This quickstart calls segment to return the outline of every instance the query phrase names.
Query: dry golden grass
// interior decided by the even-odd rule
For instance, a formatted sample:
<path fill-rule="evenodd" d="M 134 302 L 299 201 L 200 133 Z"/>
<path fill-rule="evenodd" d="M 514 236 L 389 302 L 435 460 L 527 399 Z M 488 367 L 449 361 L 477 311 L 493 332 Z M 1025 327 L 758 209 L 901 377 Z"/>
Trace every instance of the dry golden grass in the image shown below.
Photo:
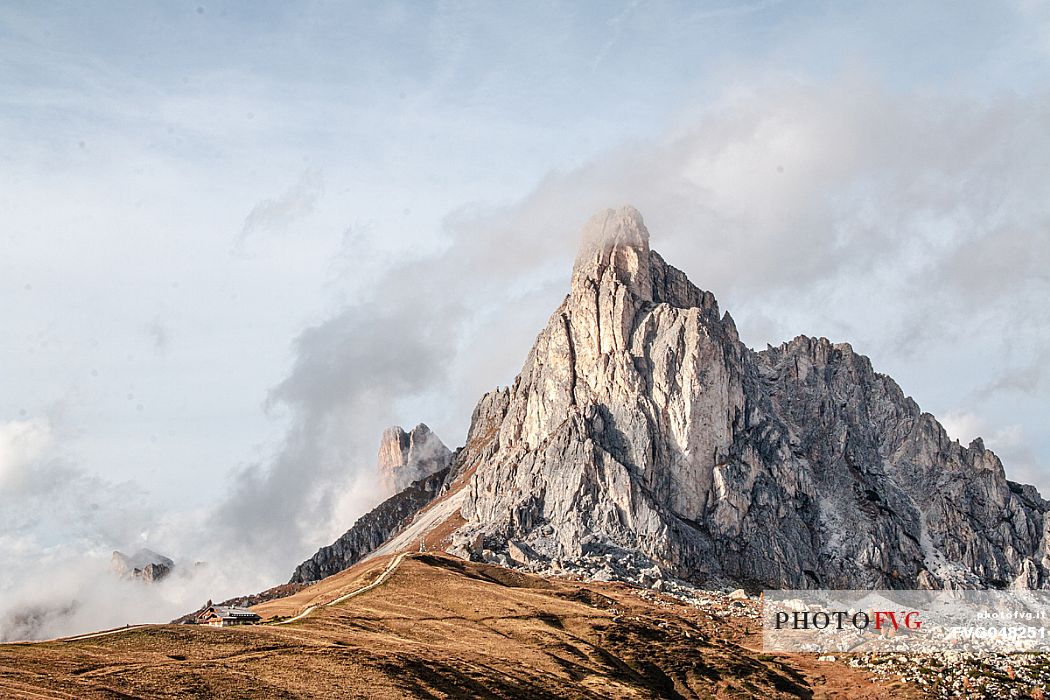
<path fill-rule="evenodd" d="M 85 640 L 0 646 L 0 697 L 29 698 L 352 698 L 455 697 L 600 698 L 699 697 L 886 697 L 887 689 L 871 685 L 862 674 L 841 664 L 819 664 L 809 657 L 766 657 L 733 642 L 746 643 L 740 627 L 710 619 L 705 613 L 684 605 L 654 605 L 625 585 L 553 581 L 436 554 L 415 554 L 407 556 L 385 582 L 360 596 L 325 608 L 324 603 L 377 580 L 389 560 L 368 561 L 287 598 L 257 606 L 260 614 L 290 616 L 312 605 L 323 604 L 305 618 L 289 624 L 219 629 L 190 626 L 153 626 Z"/>

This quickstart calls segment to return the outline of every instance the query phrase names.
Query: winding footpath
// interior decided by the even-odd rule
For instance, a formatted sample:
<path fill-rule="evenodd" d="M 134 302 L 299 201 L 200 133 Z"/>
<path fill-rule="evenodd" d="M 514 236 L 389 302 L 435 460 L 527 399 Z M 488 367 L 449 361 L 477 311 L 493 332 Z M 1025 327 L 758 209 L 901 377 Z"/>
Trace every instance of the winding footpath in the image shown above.
<path fill-rule="evenodd" d="M 291 618 L 272 624 L 279 625 L 288 624 L 305 618 L 320 607 L 330 607 L 341 603 L 372 590 L 386 582 L 398 567 L 407 555 L 407 552 L 402 552 L 392 559 L 380 576 L 374 581 L 369 584 L 337 598 L 327 603 L 316 605 L 311 605 L 295 616 Z"/>

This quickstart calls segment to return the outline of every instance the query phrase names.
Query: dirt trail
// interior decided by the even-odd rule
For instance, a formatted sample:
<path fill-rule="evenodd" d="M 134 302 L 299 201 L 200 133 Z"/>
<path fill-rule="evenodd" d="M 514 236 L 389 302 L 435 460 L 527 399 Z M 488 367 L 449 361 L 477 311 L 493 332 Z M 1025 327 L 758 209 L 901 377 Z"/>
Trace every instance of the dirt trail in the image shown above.
<path fill-rule="evenodd" d="M 288 624 L 305 618 L 320 607 L 329 607 L 344 602 L 369 591 L 385 583 L 405 558 L 408 553 L 402 553 L 392 559 L 380 576 L 373 582 L 324 604 L 312 605 L 306 608 L 301 612 L 293 617 L 286 620 L 274 623 L 278 625 Z"/>

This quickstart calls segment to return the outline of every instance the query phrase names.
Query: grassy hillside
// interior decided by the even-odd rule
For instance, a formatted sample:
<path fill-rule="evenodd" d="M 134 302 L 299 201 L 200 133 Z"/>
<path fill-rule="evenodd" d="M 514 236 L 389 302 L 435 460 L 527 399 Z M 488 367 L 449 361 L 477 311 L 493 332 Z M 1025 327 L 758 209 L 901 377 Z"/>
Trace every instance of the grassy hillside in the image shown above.
<path fill-rule="evenodd" d="M 255 606 L 271 622 L 253 627 L 218 629 L 184 625 L 149 626 L 86 639 L 0 646 L 0 696 L 32 698 L 270 697 L 274 698 L 545 697 L 884 697 L 888 688 L 872 685 L 858 670 L 805 657 L 771 657 L 749 649 L 757 644 L 754 620 L 722 620 L 670 598 L 618 584 L 553 581 L 436 554 L 412 554 L 396 562 L 390 558 L 368 561 L 286 598 Z M 382 578 L 370 590 L 332 605 L 325 605 Z M 312 607 L 310 614 L 291 623 L 279 623 Z M 907 689 L 897 685 L 890 692 L 903 697 Z"/>

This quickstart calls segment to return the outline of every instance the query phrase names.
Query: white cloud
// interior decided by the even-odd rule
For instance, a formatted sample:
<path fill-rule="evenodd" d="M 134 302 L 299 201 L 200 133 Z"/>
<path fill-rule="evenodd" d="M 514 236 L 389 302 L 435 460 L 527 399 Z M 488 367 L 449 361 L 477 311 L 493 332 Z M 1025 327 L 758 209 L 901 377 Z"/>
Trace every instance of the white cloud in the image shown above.
<path fill-rule="evenodd" d="M 244 254 L 248 240 L 263 234 L 278 234 L 285 233 L 294 221 L 312 212 L 318 199 L 323 193 L 323 175 L 319 169 L 307 169 L 291 187 L 279 196 L 265 199 L 256 204 L 245 218 L 234 244 L 234 254 Z"/>
<path fill-rule="evenodd" d="M 143 621 L 164 622 L 195 609 L 209 597 L 261 590 L 270 581 L 253 570 L 250 556 L 243 561 L 223 556 L 224 545 L 193 536 L 203 530 L 192 514 L 168 515 L 133 483 L 112 483 L 78 469 L 63 457 L 64 428 L 46 417 L 35 417 L 0 424 L 0 575 L 0 641 L 59 636 Z M 156 585 L 146 586 L 117 579 L 108 568 L 113 549 L 132 551 L 148 544 L 178 556 L 175 574 Z M 197 569 L 193 561 L 210 557 L 217 565 Z M 221 566 L 233 560 L 238 566 Z"/>
<path fill-rule="evenodd" d="M 952 411 L 942 415 L 939 419 L 949 437 L 963 444 L 967 444 L 980 435 L 984 428 L 983 420 L 972 412 L 962 411 Z"/>
<path fill-rule="evenodd" d="M 52 448 L 54 442 L 50 426 L 44 419 L 0 422 L 0 493 L 18 487 L 27 477 L 26 472 Z"/>
<path fill-rule="evenodd" d="M 112 483 L 70 465 L 62 455 L 63 428 L 44 417 L 0 423 L 0 569 L 0 641 L 49 638 L 140 622 L 165 622 L 198 608 L 204 601 L 259 591 L 274 584 L 273 572 L 264 569 L 251 549 L 229 547 L 229 540 L 213 540 L 206 527 L 208 515 L 200 512 L 177 512 L 170 503 L 158 503 L 133 483 Z M 118 579 L 110 569 L 111 552 L 117 548 L 130 554 L 145 545 L 159 550 L 176 560 L 175 572 L 157 584 L 147 585 Z M 197 561 L 212 562 L 205 567 L 194 566 Z"/>
<path fill-rule="evenodd" d="M 1036 457 L 1031 436 L 1027 434 L 1023 425 L 1016 423 L 1003 425 L 994 423 L 986 417 L 967 410 L 955 410 L 943 414 L 939 419 L 949 436 L 965 446 L 980 436 L 987 448 L 996 453 L 1007 470 L 1007 476 L 1012 480 L 1036 485 L 1045 498 L 1050 493 L 1050 479 L 1045 462 Z"/>

